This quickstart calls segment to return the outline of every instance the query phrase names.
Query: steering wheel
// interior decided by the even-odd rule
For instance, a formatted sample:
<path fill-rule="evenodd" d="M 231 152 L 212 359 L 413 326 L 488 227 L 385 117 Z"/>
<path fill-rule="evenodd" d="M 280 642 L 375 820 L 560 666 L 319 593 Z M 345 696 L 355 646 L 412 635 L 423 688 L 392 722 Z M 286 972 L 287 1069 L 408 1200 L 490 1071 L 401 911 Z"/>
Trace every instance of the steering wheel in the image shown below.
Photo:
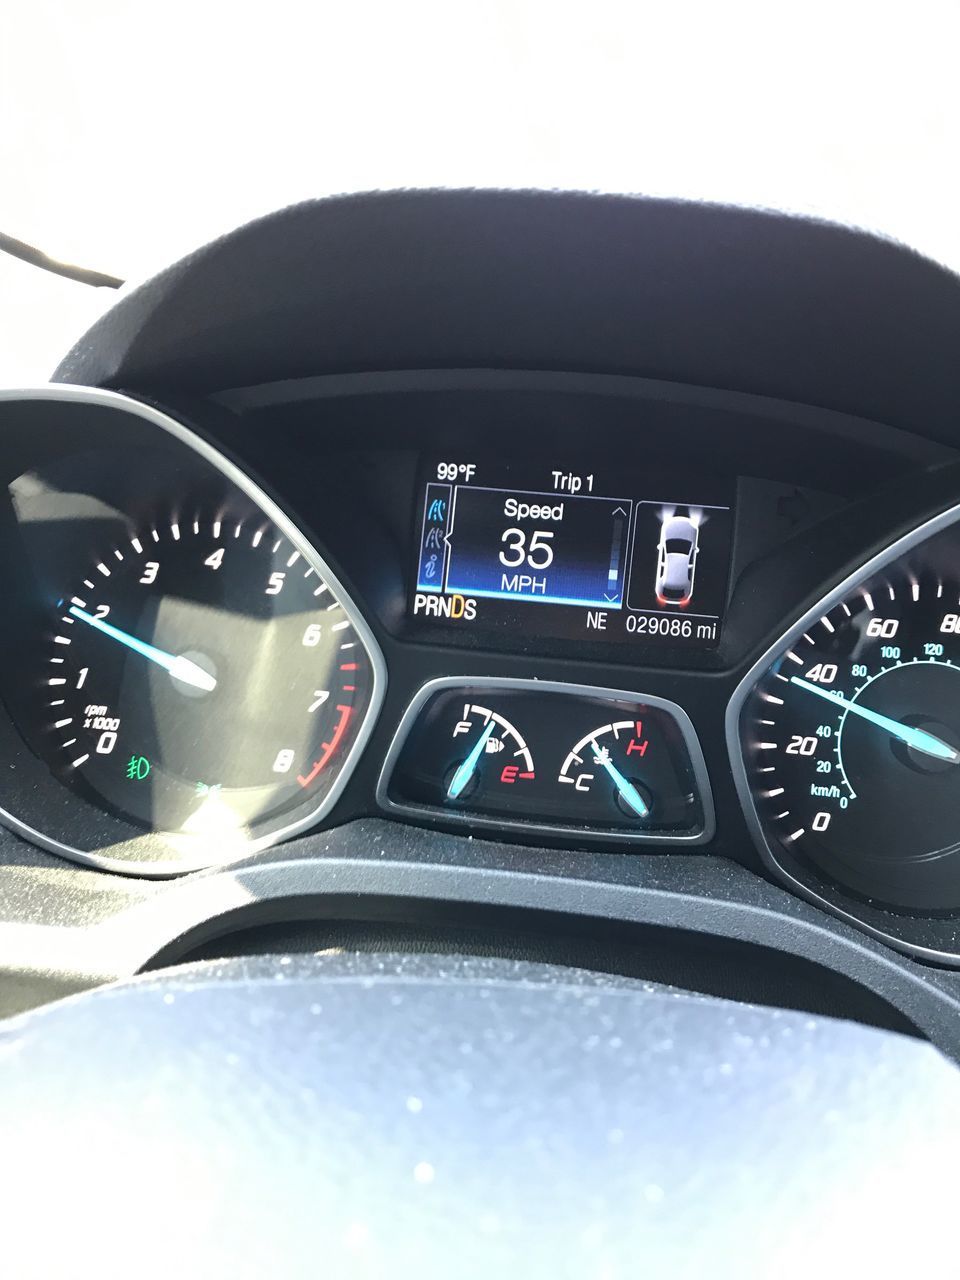
<path fill-rule="evenodd" d="M 482 1277 L 790 1277 L 851 1269 L 877 1277 L 940 1268 L 954 1253 L 954 1174 L 960 1097 L 956 1069 L 921 1039 L 809 1015 L 748 1006 L 579 970 L 491 959 L 322 953 L 203 963 L 161 972 L 55 1003 L 5 1023 L 0 1036 L 0 1237 L 5 1275 L 125 1277 Z"/>

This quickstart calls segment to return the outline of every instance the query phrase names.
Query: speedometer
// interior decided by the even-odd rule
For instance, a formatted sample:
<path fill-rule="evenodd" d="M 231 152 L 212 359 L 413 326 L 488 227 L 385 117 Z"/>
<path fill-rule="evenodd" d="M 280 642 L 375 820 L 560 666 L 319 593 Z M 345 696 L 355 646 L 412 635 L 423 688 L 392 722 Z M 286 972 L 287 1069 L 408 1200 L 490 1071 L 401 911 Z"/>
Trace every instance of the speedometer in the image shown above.
<path fill-rule="evenodd" d="M 952 524 L 958 513 L 951 512 L 901 540 L 811 611 L 749 674 L 733 700 L 728 724 L 735 768 L 760 847 L 778 871 L 876 929 L 916 944 L 954 933 L 948 917 L 960 909 L 960 537 Z"/>

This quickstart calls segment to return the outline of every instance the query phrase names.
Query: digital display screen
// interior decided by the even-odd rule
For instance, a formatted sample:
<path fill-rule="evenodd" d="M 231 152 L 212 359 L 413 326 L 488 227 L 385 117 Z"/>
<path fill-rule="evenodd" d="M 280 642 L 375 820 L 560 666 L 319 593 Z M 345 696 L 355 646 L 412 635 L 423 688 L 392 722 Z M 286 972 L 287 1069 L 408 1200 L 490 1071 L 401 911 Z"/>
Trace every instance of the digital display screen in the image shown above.
<path fill-rule="evenodd" d="M 720 641 L 732 536 L 732 493 L 718 480 L 678 472 L 673 475 L 545 465 L 535 460 L 472 460 L 464 462 L 435 458 L 424 463 L 417 505 L 415 586 L 410 609 L 415 620 L 478 630 L 530 629 L 544 636 L 711 647 Z"/>

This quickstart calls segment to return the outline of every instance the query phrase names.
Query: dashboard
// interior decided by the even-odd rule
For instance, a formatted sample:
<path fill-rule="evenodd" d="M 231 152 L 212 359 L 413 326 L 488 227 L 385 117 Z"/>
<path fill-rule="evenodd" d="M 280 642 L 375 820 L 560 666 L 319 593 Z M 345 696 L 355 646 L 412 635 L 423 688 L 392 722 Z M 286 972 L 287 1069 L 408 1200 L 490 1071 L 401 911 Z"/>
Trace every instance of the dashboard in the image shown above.
<path fill-rule="evenodd" d="M 502 911 L 562 912 L 562 886 L 611 887 L 686 903 L 670 927 L 703 935 L 739 895 L 741 914 L 723 926 L 729 944 L 776 948 L 777 929 L 808 928 L 795 953 L 821 972 L 831 945 L 847 947 L 846 981 L 863 983 L 912 1023 L 951 1021 L 960 944 L 960 439 L 830 399 L 809 369 L 806 398 L 791 387 L 703 385 L 674 368 L 585 369 L 558 348 L 552 368 L 498 366 L 478 341 L 475 362 L 416 368 L 413 353 L 364 368 L 288 368 L 273 355 L 244 380 L 221 365 L 239 357 L 224 333 L 186 334 L 178 358 L 161 326 L 173 280 L 135 324 L 122 305 L 94 340 L 65 361 L 55 384 L 0 395 L 0 568 L 6 612 L 0 685 L 0 816 L 18 847 L 145 901 L 257 867 L 288 868 L 291 898 L 308 897 L 295 871 L 329 857 L 405 864 L 375 889 L 382 917 L 408 925 L 397 898 L 460 904 L 491 901 L 469 878 L 482 870 L 538 893 L 498 904 Z M 926 1015 L 889 989 L 904 983 L 938 1007 Z M 157 955 L 223 911 L 171 928 Z M 412 867 L 447 884 L 400 891 Z M 300 335 L 304 316 L 293 306 L 282 323 Z M 144 350 L 163 352 L 163 367 L 148 369 Z M 781 357 L 798 378 L 803 352 Z M 120 368 L 98 371 L 112 345 Z M 807 981 L 791 969 L 778 989 Z M 882 976 L 864 979 L 865 954 Z M 203 258 L 184 279 L 212 271 Z M 594 923 L 609 908 L 578 910 Z M 221 367 L 203 344 L 219 342 Z"/>
<path fill-rule="evenodd" d="M 930 512 L 918 477 L 915 528 L 856 537 L 862 499 L 853 485 L 824 489 L 798 466 L 790 475 L 739 475 L 733 449 L 711 476 L 686 469 L 669 440 L 657 446 L 639 401 L 634 439 L 603 426 L 602 400 L 553 438 L 530 439 L 562 393 L 541 393 L 537 407 L 511 393 L 493 395 L 485 437 L 505 436 L 502 419 L 528 415 L 501 452 L 433 454 L 435 406 L 412 417 L 407 448 L 358 448 L 341 406 L 299 404 L 349 447 L 315 446 L 299 477 L 302 435 L 276 411 L 267 432 L 252 424 L 222 444 L 159 409 L 99 392 L 56 390 L 8 398 L 5 574 L 11 622 L 6 641 L 4 757 L 14 781 L 3 808 L 17 829 L 54 851 L 109 869 L 154 875 L 224 864 L 341 818 L 336 806 L 444 828 L 496 829 L 511 838 L 610 848 L 710 846 L 716 835 L 715 790 L 734 833 L 746 827 L 767 867 L 906 947 L 948 940 L 960 901 L 953 766 L 960 760 L 960 738 L 952 727 L 960 581 L 951 575 L 957 509 Z M 854 567 L 837 587 L 808 574 L 817 601 L 783 634 L 758 605 L 775 582 L 802 582 L 813 540 L 842 547 Z M 591 459 L 566 445 L 590 434 L 621 442 Z M 727 668 L 759 640 L 773 642 L 745 676 Z M 409 420 L 411 412 L 387 393 L 382 411 Z M 465 391 L 459 399 L 476 414 L 487 394 Z M 388 685 L 400 720 L 380 715 Z M 741 812 L 723 791 L 733 776 Z M 247 458 L 265 440 L 270 454 Z"/>

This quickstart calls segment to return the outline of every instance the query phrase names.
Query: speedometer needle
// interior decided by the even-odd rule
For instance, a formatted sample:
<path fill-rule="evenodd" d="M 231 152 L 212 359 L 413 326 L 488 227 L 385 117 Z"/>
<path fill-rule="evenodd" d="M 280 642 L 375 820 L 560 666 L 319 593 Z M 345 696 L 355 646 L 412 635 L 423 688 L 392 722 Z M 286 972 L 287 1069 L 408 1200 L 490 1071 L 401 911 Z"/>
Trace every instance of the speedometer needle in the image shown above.
<path fill-rule="evenodd" d="M 590 741 L 594 749 L 596 762 L 602 765 L 614 782 L 619 793 L 624 801 L 639 817 L 644 818 L 649 815 L 649 809 L 638 791 L 620 772 L 613 764 L 607 753 L 600 748 L 594 739 Z"/>
<path fill-rule="evenodd" d="M 960 760 L 960 753 L 937 737 L 925 731 L 905 725 L 846 698 L 840 694 L 820 687 L 802 678 L 793 676 L 790 682 L 837 705 L 877 726 L 915 750 L 941 760 L 953 762 Z"/>
<path fill-rule="evenodd" d="M 70 614 L 143 656 L 165 669 L 176 679 L 208 693 L 216 688 L 216 678 L 185 656 L 170 654 L 131 635 L 74 605 L 69 608 Z"/>

